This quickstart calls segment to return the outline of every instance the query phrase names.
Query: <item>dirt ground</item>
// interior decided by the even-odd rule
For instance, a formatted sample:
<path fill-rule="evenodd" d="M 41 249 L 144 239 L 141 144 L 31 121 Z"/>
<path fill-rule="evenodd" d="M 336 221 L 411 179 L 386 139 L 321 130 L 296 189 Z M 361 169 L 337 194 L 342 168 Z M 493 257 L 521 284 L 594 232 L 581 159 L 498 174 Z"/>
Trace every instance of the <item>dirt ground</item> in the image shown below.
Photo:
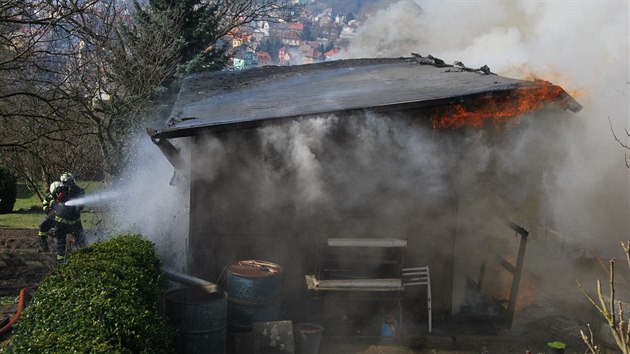
<path fill-rule="evenodd" d="M 39 251 L 37 235 L 37 230 L 29 229 L 8 229 L 0 228 L 0 321 L 11 318 L 17 310 L 17 300 L 21 289 L 26 287 L 26 300 L 30 294 L 46 275 L 53 269 L 54 261 L 54 253 L 44 253 Z M 0 342 L 10 337 L 10 331 L 0 338 Z M 55 247 L 50 241 L 50 249 Z"/>
<path fill-rule="evenodd" d="M 572 308 L 562 299 L 566 297 L 566 289 L 558 294 L 539 294 L 537 299 L 520 310 L 511 330 L 503 330 L 490 334 L 450 333 L 446 331 L 439 332 L 440 323 L 434 323 L 434 328 L 438 328 L 432 335 L 426 335 L 426 329 L 409 330 L 403 341 L 379 343 L 378 339 L 370 338 L 349 340 L 345 339 L 323 338 L 320 353 L 350 353 L 361 354 L 390 353 L 403 354 L 433 353 L 438 354 L 491 353 L 495 354 L 525 353 L 529 350 L 532 354 L 547 353 L 546 342 L 560 339 L 569 345 L 566 353 L 585 353 L 586 348 L 579 338 L 579 330 L 585 327 L 585 322 L 576 321 L 572 315 L 579 314 L 586 315 L 585 307 Z M 0 229 L 0 301 L 0 321 L 13 315 L 16 309 L 17 297 L 21 288 L 35 288 L 54 267 L 54 252 L 46 253 L 40 252 L 36 235 L 38 231 L 30 229 Z M 50 249 L 54 249 L 53 241 L 49 240 Z M 9 336 L 0 337 L 0 343 Z M 611 349 L 609 353 L 617 352 Z M 587 319 L 592 323 L 588 314 Z"/>
<path fill-rule="evenodd" d="M 53 253 L 48 254 L 40 252 L 37 237 L 37 230 L 25 229 L 0 229 L 0 296 L 6 296 L 17 294 L 21 288 L 37 285 L 52 268 Z M 50 242 L 50 249 L 54 248 L 53 242 Z"/>

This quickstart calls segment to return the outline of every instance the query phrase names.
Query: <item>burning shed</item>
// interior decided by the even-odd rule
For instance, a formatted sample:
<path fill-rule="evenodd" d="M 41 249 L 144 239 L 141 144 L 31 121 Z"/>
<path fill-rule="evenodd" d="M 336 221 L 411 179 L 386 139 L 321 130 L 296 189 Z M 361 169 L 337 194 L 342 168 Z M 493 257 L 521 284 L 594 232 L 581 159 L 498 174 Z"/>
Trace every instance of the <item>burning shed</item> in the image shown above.
<path fill-rule="evenodd" d="M 188 273 L 213 281 L 220 278 L 226 266 L 240 259 L 264 259 L 284 266 L 283 306 L 288 316 L 300 316 L 306 287 L 305 275 L 318 273 L 323 248 L 333 240 L 384 239 L 402 240 L 403 255 L 395 261 L 407 267 L 429 266 L 433 283 L 433 316 L 439 318 L 451 314 L 461 304 L 456 293 L 461 270 L 472 269 L 471 264 L 457 259 L 478 259 L 492 248 L 481 240 L 474 249 L 463 249 L 459 241 L 488 230 L 461 225 L 478 224 L 488 216 L 480 212 L 482 201 L 462 205 L 462 192 L 474 189 L 464 184 L 462 158 L 471 147 L 465 133 L 471 126 L 500 132 L 492 136 L 501 136 L 499 127 L 526 113 L 545 109 L 546 103 L 576 112 L 582 107 L 561 88 L 545 81 L 524 81 L 494 75 L 487 67 L 472 69 L 461 64 L 447 65 L 437 58 L 414 55 L 410 58 L 345 60 L 287 67 L 266 67 L 237 72 L 210 72 L 186 78 L 167 124 L 159 130 L 149 129 L 149 135 L 190 186 L 190 219 L 187 251 Z M 384 271 L 365 257 L 364 249 L 352 251 L 345 248 L 334 263 L 338 266 L 360 265 L 365 273 Z M 501 194 L 505 189 L 484 185 L 469 201 L 490 191 Z M 485 172 L 483 184 L 507 174 Z M 487 269 L 483 259 L 479 261 L 475 269 Z M 427 296 L 420 292 L 410 294 L 415 299 Z M 526 232 L 522 227 L 510 224 L 514 230 Z M 426 308 L 418 310 L 418 316 L 426 316 Z M 521 252 L 516 264 L 522 268 Z"/>

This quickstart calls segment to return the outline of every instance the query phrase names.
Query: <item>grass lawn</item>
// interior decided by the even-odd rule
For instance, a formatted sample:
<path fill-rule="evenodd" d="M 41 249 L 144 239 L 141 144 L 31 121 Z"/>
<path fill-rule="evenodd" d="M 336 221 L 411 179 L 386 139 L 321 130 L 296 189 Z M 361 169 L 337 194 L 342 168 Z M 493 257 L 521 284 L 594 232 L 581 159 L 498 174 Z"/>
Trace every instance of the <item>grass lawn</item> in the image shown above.
<path fill-rule="evenodd" d="M 17 198 L 12 213 L 6 214 L 0 214 L 0 228 L 22 228 L 37 229 L 40 223 L 44 220 L 45 216 L 42 210 L 42 204 L 36 193 L 29 190 L 24 183 L 18 182 L 17 191 Z M 103 217 L 103 213 L 91 213 L 87 210 L 82 213 L 82 220 L 84 228 L 89 229 L 100 223 Z M 86 194 L 98 190 L 103 184 L 97 181 L 78 181 L 77 184 L 86 190 Z M 42 183 L 40 190 L 44 191 L 48 188 Z"/>
<path fill-rule="evenodd" d="M 9 214 L 0 214 L 0 228 L 19 228 L 38 229 L 40 224 L 44 219 L 46 215 L 42 212 L 13 212 Z M 81 218 L 84 228 L 89 229 L 100 223 L 103 217 L 103 213 L 95 213 L 83 212 Z"/>

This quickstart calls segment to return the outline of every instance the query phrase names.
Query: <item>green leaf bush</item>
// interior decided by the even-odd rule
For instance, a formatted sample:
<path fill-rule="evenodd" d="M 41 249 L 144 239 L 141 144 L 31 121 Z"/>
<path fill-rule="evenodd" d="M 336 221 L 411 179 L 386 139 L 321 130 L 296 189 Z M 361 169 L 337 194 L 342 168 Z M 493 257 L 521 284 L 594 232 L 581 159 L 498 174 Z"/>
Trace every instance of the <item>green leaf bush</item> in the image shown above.
<path fill-rule="evenodd" d="M 19 321 L 14 335 L 8 347 L 1 353 L 172 353 L 172 331 L 164 317 L 159 312 L 160 295 L 166 283 L 159 269 L 159 261 L 154 252 L 152 244 L 138 235 L 120 235 L 104 242 L 98 242 L 69 256 L 66 264 L 59 267 L 41 283 Z"/>
<path fill-rule="evenodd" d="M 11 212 L 15 204 L 17 196 L 17 180 L 10 170 L 4 166 L 0 165 L 0 214 L 6 214 Z"/>

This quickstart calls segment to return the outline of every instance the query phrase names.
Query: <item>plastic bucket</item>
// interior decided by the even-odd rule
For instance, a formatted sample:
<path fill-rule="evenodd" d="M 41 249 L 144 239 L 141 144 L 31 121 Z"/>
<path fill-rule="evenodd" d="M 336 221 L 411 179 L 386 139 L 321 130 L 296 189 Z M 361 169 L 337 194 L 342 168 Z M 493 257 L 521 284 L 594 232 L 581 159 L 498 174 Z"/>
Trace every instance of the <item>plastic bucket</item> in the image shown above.
<path fill-rule="evenodd" d="M 226 353 L 227 328 L 227 313 L 226 294 L 221 292 L 210 293 L 194 288 L 183 288 L 170 291 L 166 296 L 166 314 L 176 330 L 175 346 L 177 353 L 191 354 L 196 353 L 213 353 L 222 354 Z"/>
<path fill-rule="evenodd" d="M 392 314 L 388 314 L 383 317 L 381 324 L 381 328 L 380 333 L 382 337 L 394 337 L 398 335 L 398 324 Z"/>
<path fill-rule="evenodd" d="M 397 334 L 397 329 L 394 324 L 387 322 L 383 321 L 382 323 L 381 321 L 381 336 L 384 337 L 395 337 Z"/>
<path fill-rule="evenodd" d="M 313 323 L 299 323 L 294 326 L 294 338 L 296 354 L 318 354 L 324 329 L 321 325 Z"/>
<path fill-rule="evenodd" d="M 243 260 L 227 266 L 226 289 L 228 296 L 228 322 L 230 326 L 239 329 L 251 329 L 253 323 L 274 321 L 279 318 L 282 287 L 282 276 L 283 268 L 275 263 L 255 260 Z"/>

